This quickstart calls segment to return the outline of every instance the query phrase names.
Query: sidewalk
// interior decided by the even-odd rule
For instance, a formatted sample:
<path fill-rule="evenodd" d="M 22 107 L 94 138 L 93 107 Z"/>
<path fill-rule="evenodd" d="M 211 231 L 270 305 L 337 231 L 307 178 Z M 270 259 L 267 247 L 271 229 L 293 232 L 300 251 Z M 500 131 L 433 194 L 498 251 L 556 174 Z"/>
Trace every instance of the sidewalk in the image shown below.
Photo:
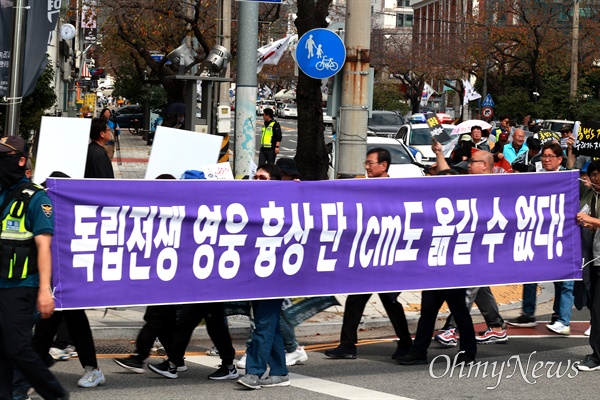
<path fill-rule="evenodd" d="M 143 324 L 144 307 L 132 307 L 130 308 L 88 310 L 87 314 L 96 340 L 133 340 Z M 117 163 L 117 156 L 113 161 L 113 168 L 117 179 L 144 179 L 151 147 L 146 145 L 142 137 L 133 135 L 124 129 L 120 136 L 121 154 L 121 163 Z M 295 329 L 298 338 L 326 334 L 340 334 L 346 296 L 337 296 L 341 306 L 332 307 L 308 320 Z M 497 300 L 504 318 L 506 319 L 520 315 L 522 285 L 494 286 L 492 290 Z M 378 296 L 372 296 L 364 312 L 361 329 L 392 327 Z M 410 292 L 402 292 L 398 299 L 403 304 L 411 332 L 415 331 L 419 313 L 421 294 L 418 290 Z M 249 325 L 247 317 L 229 317 L 230 330 L 233 338 L 245 339 Z M 539 315 L 546 308 L 551 309 L 551 301 L 553 297 L 553 285 L 545 283 L 538 290 L 538 301 Z M 475 323 L 483 320 L 475 306 L 472 313 Z M 444 305 L 440 313 L 440 319 L 445 318 L 448 312 Z"/>

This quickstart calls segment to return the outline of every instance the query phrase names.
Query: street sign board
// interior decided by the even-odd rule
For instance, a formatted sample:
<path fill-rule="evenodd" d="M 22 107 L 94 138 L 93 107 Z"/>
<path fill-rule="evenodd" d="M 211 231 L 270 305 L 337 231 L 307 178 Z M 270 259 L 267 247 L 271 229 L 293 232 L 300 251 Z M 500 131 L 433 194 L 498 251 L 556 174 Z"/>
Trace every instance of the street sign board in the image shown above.
<path fill-rule="evenodd" d="M 487 95 L 481 104 L 482 107 L 489 107 L 494 108 L 495 106 L 495 104 L 490 94 L 487 94 Z"/>
<path fill-rule="evenodd" d="M 340 37 L 336 34 L 328 29 L 322 28 L 318 28 L 309 31 L 301 37 L 296 48 L 296 60 L 300 69 L 308 76 L 317 79 L 324 79 L 335 75 L 342 69 L 346 56 L 346 50 L 345 45 Z"/>
<path fill-rule="evenodd" d="M 481 110 L 482 116 L 487 119 L 489 119 L 493 117 L 494 113 L 494 111 L 492 107 L 488 106 L 484 106 Z"/>

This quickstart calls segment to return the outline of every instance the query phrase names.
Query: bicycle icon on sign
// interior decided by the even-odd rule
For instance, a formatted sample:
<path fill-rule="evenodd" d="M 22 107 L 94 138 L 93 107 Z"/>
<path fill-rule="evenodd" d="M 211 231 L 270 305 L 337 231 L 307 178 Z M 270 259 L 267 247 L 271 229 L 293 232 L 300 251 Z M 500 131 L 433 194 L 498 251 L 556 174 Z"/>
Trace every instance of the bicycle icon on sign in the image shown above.
<path fill-rule="evenodd" d="M 321 71 L 325 69 L 333 71 L 339 70 L 339 66 L 337 62 L 335 62 L 333 58 L 329 58 L 326 56 L 324 54 L 321 60 L 315 64 L 315 67 L 317 71 Z"/>

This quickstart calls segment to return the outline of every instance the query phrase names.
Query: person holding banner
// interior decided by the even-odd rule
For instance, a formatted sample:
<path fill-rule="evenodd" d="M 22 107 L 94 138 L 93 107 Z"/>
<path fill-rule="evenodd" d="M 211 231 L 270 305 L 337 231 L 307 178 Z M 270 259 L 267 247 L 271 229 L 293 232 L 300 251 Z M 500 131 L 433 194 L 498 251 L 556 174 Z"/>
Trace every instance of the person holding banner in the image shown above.
<path fill-rule="evenodd" d="M 599 241 L 600 236 L 599 232 L 600 224 L 600 161 L 593 161 L 588 167 L 588 173 L 590 177 L 591 187 L 585 186 L 585 183 L 580 183 L 580 194 L 582 209 L 577 215 L 577 221 L 584 231 L 593 236 L 592 242 L 584 251 L 584 255 L 588 254 L 585 260 L 585 268 L 589 268 L 589 274 L 586 274 L 584 269 L 584 279 L 589 275 L 589 281 L 590 289 L 588 305 L 591 313 L 591 325 L 589 335 L 589 344 L 592 349 L 592 353 L 585 356 L 578 366 L 579 371 L 600 371 L 600 245 Z M 570 163 L 575 163 L 570 157 Z M 571 138 L 571 146 L 574 144 Z"/>
<path fill-rule="evenodd" d="M 253 336 L 247 351 L 246 370 L 246 375 L 239 379 L 237 383 L 249 389 L 259 389 L 263 387 L 290 386 L 289 372 L 286 363 L 284 343 L 280 328 L 280 313 L 284 299 L 251 300 L 254 317 L 254 328 Z M 258 167 L 254 180 L 282 180 L 281 170 L 275 164 L 263 164 Z M 267 370 L 267 364 L 270 368 L 268 377 L 262 378 Z"/>
<path fill-rule="evenodd" d="M 346 300 L 340 337 L 340 345 L 336 348 L 325 351 L 326 356 L 333 359 L 356 359 L 358 337 L 357 332 L 365 307 L 372 294 L 360 294 L 356 295 L 349 295 Z M 400 292 L 378 293 L 379 297 L 399 339 L 396 350 L 392 355 L 393 359 L 406 355 L 411 347 L 412 341 L 402 304 L 396 300 Z M 391 162 L 391 156 L 388 150 L 383 148 L 373 148 L 367 152 L 367 156 L 364 164 L 368 178 L 384 178 L 389 177 L 388 172 Z"/>
<path fill-rule="evenodd" d="M 553 308 L 553 312 L 550 324 L 546 325 L 547 329 L 555 333 L 566 336 L 570 336 L 570 322 L 572 310 L 574 303 L 574 281 L 566 281 L 562 282 L 554 282 L 555 290 L 555 298 Z M 522 313 L 519 317 L 507 321 L 509 325 L 520 327 L 533 327 L 537 325 L 535 314 L 537 291 L 537 283 L 523 284 L 523 290 Z M 567 169 L 562 165 L 564 156 L 563 150 L 560 144 L 556 140 L 551 140 L 542 147 L 541 155 L 542 171 L 548 172 L 563 171 Z"/>
<path fill-rule="evenodd" d="M 15 366 L 43 398 L 48 399 L 68 398 L 68 394 L 32 347 L 33 316 L 37 306 L 42 318 L 49 318 L 54 313 L 54 301 L 52 296 L 51 277 L 52 272 L 51 249 L 52 236 L 54 232 L 54 219 L 51 200 L 40 186 L 32 184 L 25 174 L 25 166 L 27 159 L 24 140 L 16 136 L 0 137 L 0 198 L 2 218 L 2 229 L 0 233 L 5 261 L 0 266 L 0 399 L 13 399 L 13 375 Z"/>

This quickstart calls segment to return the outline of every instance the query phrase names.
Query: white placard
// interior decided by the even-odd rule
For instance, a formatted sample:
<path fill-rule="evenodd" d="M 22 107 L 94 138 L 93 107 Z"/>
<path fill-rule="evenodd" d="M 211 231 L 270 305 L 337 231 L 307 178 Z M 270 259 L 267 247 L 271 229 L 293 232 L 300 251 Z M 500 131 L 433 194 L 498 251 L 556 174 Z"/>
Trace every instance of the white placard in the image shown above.
<path fill-rule="evenodd" d="M 186 170 L 201 170 L 203 165 L 217 164 L 223 138 L 218 136 L 159 126 L 156 131 L 146 172 L 145 179 L 155 179 L 158 175 L 165 174 L 171 174 L 179 180 Z"/>
<path fill-rule="evenodd" d="M 201 170 L 202 170 L 207 180 L 234 180 L 233 172 L 232 172 L 230 162 L 224 162 L 216 164 L 208 165 L 204 165 Z"/>
<path fill-rule="evenodd" d="M 91 124 L 91 119 L 83 118 L 49 117 L 42 117 L 33 181 L 38 184 L 44 182 L 49 175 L 56 170 L 62 172 L 73 178 L 81 179 L 84 177 Z"/>

